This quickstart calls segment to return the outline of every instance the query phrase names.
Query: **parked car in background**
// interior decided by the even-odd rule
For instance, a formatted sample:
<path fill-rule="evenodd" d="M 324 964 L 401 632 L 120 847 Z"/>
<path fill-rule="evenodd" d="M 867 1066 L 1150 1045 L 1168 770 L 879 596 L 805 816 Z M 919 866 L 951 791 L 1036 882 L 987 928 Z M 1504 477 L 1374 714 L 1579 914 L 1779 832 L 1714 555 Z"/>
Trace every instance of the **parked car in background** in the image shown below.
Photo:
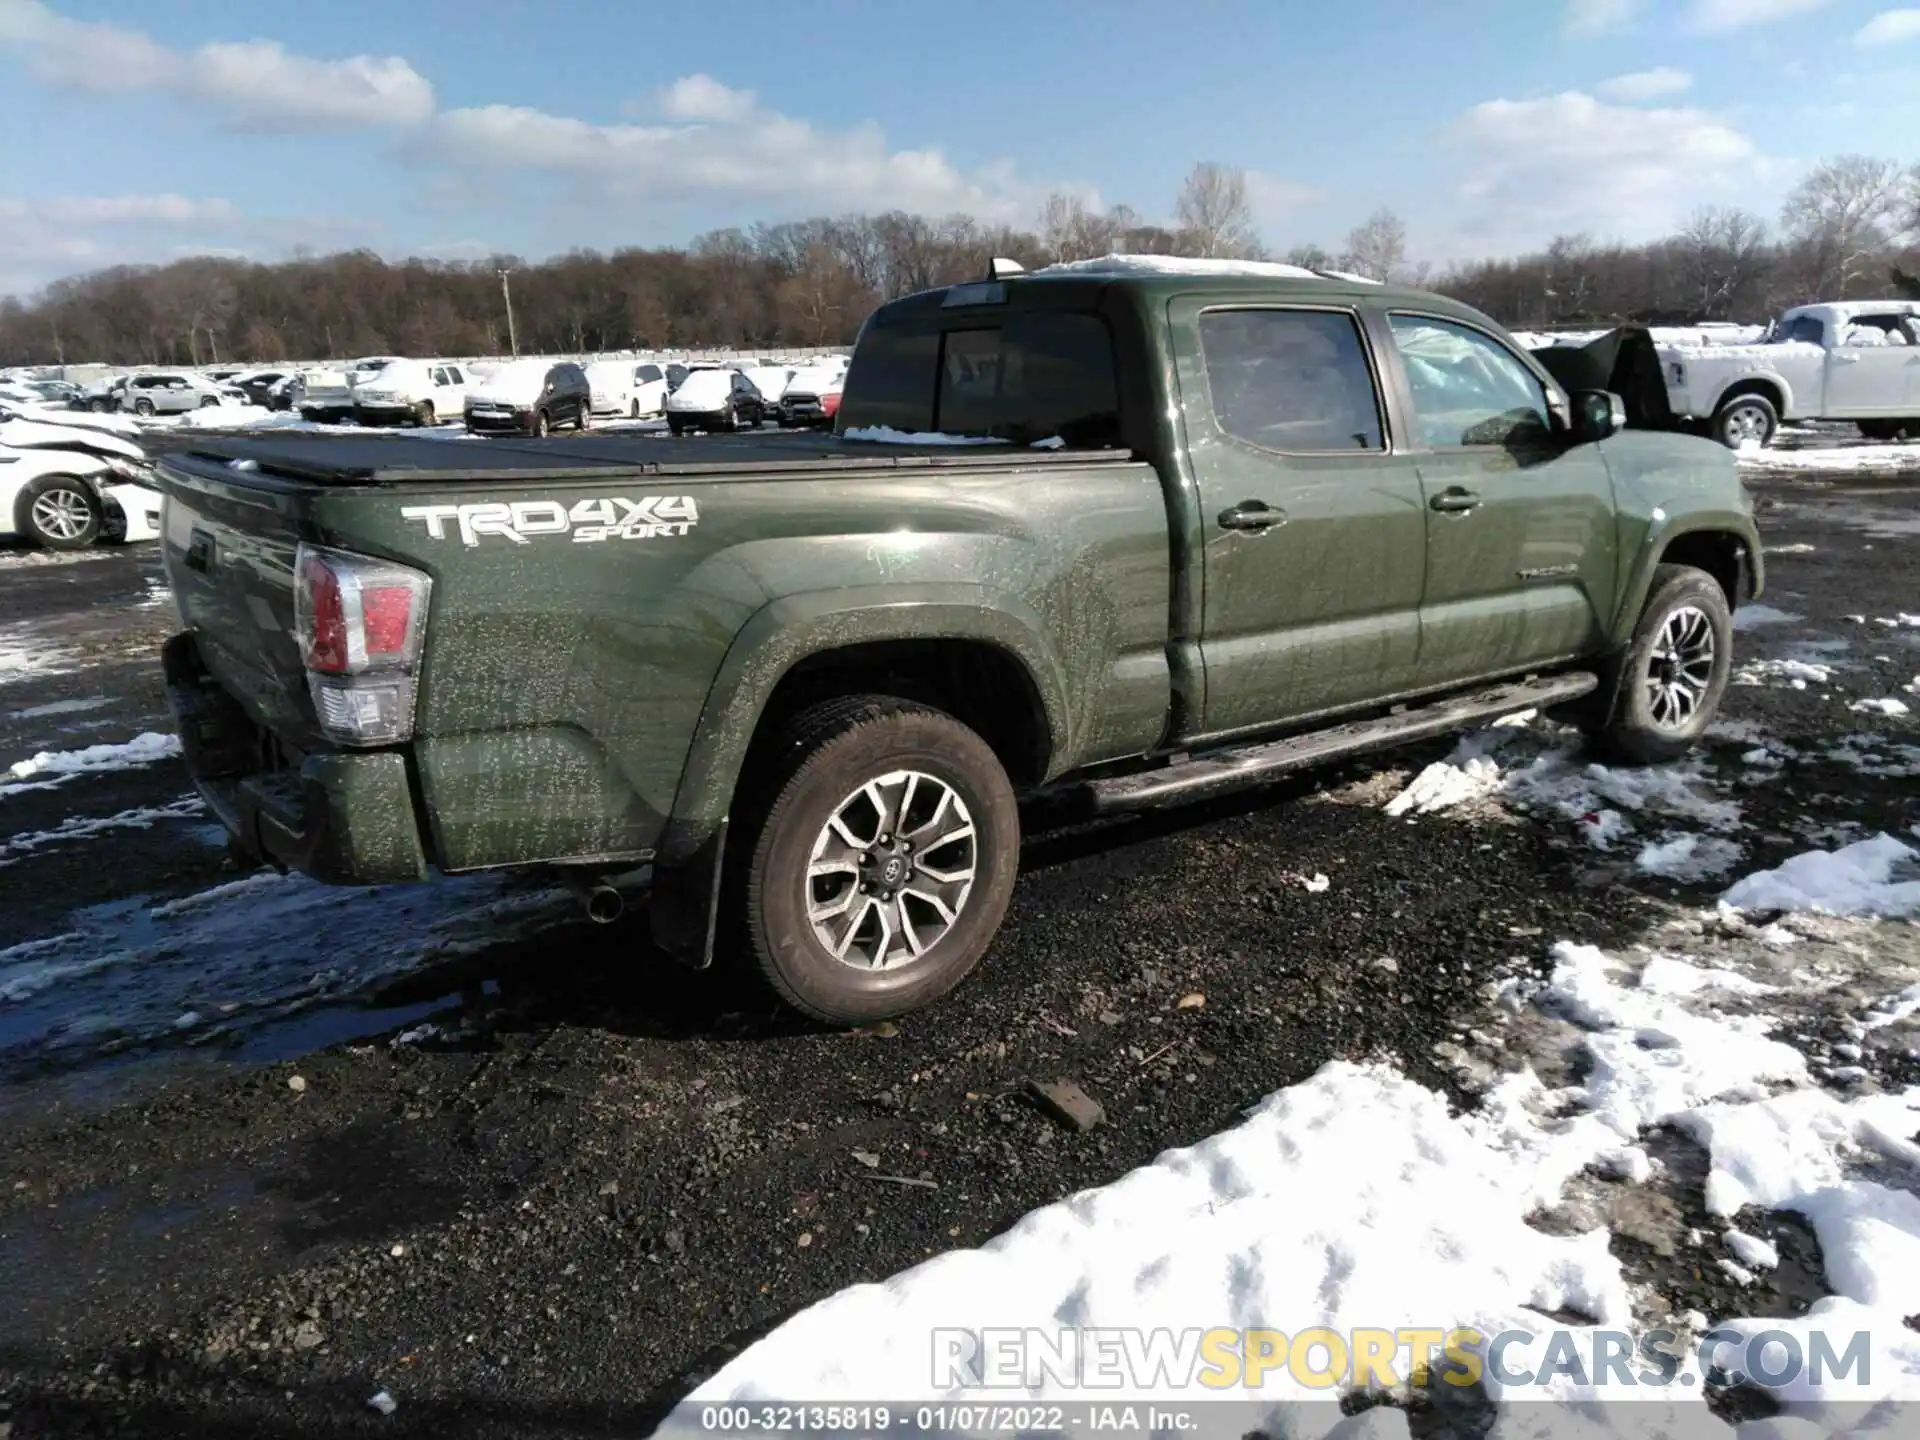
<path fill-rule="evenodd" d="M 184 413 L 222 403 L 222 393 L 213 384 L 197 376 L 178 373 L 149 373 L 137 373 L 129 377 L 118 408 L 140 416 Z"/>
<path fill-rule="evenodd" d="M 244 373 L 242 367 L 217 367 L 199 372 L 204 379 L 217 385 L 233 380 Z"/>
<path fill-rule="evenodd" d="M 668 388 L 667 371 L 658 363 L 614 360 L 597 362 L 585 367 L 592 392 L 592 406 L 594 415 L 638 419 L 657 416 L 662 412 Z"/>
<path fill-rule="evenodd" d="M 74 402 L 74 407 L 95 413 L 108 413 L 120 410 L 129 379 L 125 375 L 97 382 L 86 389 L 82 400 Z"/>
<path fill-rule="evenodd" d="M 302 417 L 316 423 L 340 423 L 355 418 L 354 390 L 403 357 L 373 356 L 352 361 L 340 366 L 309 369 L 300 372 L 301 389 L 297 402 Z"/>
<path fill-rule="evenodd" d="M 282 370 L 267 370 L 241 373 L 232 382 L 245 396 L 250 404 L 266 408 L 277 408 L 271 402 L 272 392 L 287 376 L 289 372 Z"/>
<path fill-rule="evenodd" d="M 355 419 L 363 425 L 434 424 L 463 417 L 469 382 L 461 366 L 453 363 L 404 360 L 392 363 L 353 389 Z"/>
<path fill-rule="evenodd" d="M 744 373 L 736 369 L 712 367 L 693 369 L 679 387 L 666 398 L 666 415 L 671 433 L 677 436 L 693 429 L 728 431 L 758 426 L 767 413 L 765 401 Z"/>
<path fill-rule="evenodd" d="M 69 406 L 83 394 L 81 387 L 62 380 L 25 381 L 27 388 L 36 392 L 43 396 L 48 404 L 56 406 Z"/>
<path fill-rule="evenodd" d="M 545 436 L 556 428 L 588 429 L 591 422 L 591 388 L 584 369 L 576 363 L 526 359 L 502 366 L 483 381 L 470 387 L 464 414 L 468 430 L 475 433 L 515 433 Z"/>
<path fill-rule="evenodd" d="M 778 423 L 783 428 L 831 428 L 837 415 L 846 375 L 844 366 L 818 365 L 799 369 L 786 385 L 778 412 Z"/>
<path fill-rule="evenodd" d="M 691 371 L 691 367 L 683 362 L 671 362 L 664 366 L 669 394 L 678 389 Z"/>
<path fill-rule="evenodd" d="M 773 418 L 788 385 L 797 372 L 795 367 L 763 362 L 757 365 L 745 368 L 743 372 L 761 396 L 765 407 L 765 418 Z"/>
<path fill-rule="evenodd" d="M 52 550 L 80 550 L 103 540 L 149 540 L 157 538 L 161 497 L 153 483 L 151 465 L 140 446 L 127 438 L 82 424 L 20 417 L 0 419 L 0 535 L 18 535 Z"/>
<path fill-rule="evenodd" d="M 1763 343 L 1659 348 L 1671 409 L 1732 449 L 1769 444 L 1783 420 L 1851 420 L 1868 439 L 1920 434 L 1920 300 L 1903 299 L 1814 304 L 1789 309 L 1774 323 Z"/>

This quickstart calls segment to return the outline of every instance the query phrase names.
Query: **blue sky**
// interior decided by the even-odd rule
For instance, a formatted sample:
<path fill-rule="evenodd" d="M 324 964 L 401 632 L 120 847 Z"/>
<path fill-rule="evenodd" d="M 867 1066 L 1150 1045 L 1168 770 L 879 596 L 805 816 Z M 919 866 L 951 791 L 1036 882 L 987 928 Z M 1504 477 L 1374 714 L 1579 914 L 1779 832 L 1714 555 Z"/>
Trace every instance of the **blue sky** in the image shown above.
<path fill-rule="evenodd" d="M 0 0 L 0 293 L 26 292 L 68 272 L 208 250 L 279 259 L 299 246 L 459 257 L 678 242 L 717 226 L 891 207 L 1030 223 L 1046 193 L 1061 188 L 1164 219 L 1186 169 L 1205 158 L 1248 170 L 1262 237 L 1276 249 L 1311 239 L 1336 249 L 1346 230 L 1382 204 L 1405 217 L 1416 261 L 1527 249 L 1562 231 L 1633 240 L 1659 235 L 1699 204 L 1741 204 L 1772 218 L 1793 179 L 1818 156 L 1852 150 L 1920 160 L 1920 10 L 1851 0 L 1198 0 L 1174 7 L 1127 0 L 801 0 L 641 4 L 628 0 L 330 0 L 320 8 L 234 1 Z"/>

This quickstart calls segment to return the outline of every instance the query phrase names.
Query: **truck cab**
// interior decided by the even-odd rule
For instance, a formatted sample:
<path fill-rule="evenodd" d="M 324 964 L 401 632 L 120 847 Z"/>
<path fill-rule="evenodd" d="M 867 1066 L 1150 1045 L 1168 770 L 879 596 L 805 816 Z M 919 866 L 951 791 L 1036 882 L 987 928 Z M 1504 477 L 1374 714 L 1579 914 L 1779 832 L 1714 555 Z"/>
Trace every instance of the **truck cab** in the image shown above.
<path fill-rule="evenodd" d="M 1920 300 L 1874 300 L 1812 304 L 1789 309 L 1771 326 L 1763 342 L 1749 346 L 1667 347 L 1661 352 L 1674 413 L 1704 423 L 1715 438 L 1734 449 L 1766 445 L 1784 420 L 1851 420 L 1870 438 L 1889 438 L 1920 426 Z"/>

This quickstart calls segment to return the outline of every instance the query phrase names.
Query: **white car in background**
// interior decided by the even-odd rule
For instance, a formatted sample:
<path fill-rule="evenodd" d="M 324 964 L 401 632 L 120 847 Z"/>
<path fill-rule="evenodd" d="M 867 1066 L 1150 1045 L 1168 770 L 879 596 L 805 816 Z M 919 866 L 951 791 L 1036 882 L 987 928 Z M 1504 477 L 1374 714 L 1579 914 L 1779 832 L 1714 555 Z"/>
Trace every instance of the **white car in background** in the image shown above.
<path fill-rule="evenodd" d="M 221 387 L 197 375 L 171 372 L 142 372 L 129 376 L 117 408 L 141 417 L 185 413 L 230 402 Z"/>
<path fill-rule="evenodd" d="M 666 370 L 659 363 L 615 360 L 594 362 L 585 367 L 591 389 L 593 414 L 599 416 L 639 419 L 657 417 L 663 413 L 669 384 Z"/>
<path fill-rule="evenodd" d="M 93 425 L 24 417 L 9 407 L 0 407 L 0 535 L 21 536 L 52 550 L 80 550 L 102 540 L 121 541 L 150 540 L 158 537 L 161 496 L 152 483 L 151 463 L 138 443 Z"/>
<path fill-rule="evenodd" d="M 459 421 L 464 415 L 469 382 L 463 367 L 451 362 L 396 360 L 352 388 L 354 418 L 362 425 L 414 424 L 424 426 Z"/>

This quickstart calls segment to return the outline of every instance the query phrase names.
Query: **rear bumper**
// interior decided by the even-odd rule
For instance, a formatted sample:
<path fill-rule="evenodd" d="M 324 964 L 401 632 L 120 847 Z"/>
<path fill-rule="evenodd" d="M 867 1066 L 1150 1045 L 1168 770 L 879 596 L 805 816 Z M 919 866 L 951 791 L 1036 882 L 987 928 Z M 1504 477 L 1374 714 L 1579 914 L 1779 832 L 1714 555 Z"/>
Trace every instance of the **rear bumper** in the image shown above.
<path fill-rule="evenodd" d="M 351 403 L 341 404 L 312 404 L 302 403 L 297 406 L 302 418 L 314 423 L 335 424 L 354 418 L 355 408 Z"/>
<path fill-rule="evenodd" d="M 467 410 L 464 417 L 466 426 L 470 431 L 492 433 L 526 433 L 531 430 L 533 422 L 532 412 L 478 412 Z"/>
<path fill-rule="evenodd" d="M 354 417 L 358 423 L 364 426 L 396 426 L 408 423 L 416 418 L 416 411 L 412 406 L 400 404 L 374 404 L 356 403 L 353 410 Z"/>
<path fill-rule="evenodd" d="M 328 883 L 364 884 L 418 881 L 427 877 L 427 862 L 414 810 L 406 760 L 402 752 L 292 754 L 254 721 L 205 668 L 194 634 L 173 635 L 162 648 L 163 671 L 188 770 L 207 805 L 247 854 L 264 863 L 300 870 Z"/>

